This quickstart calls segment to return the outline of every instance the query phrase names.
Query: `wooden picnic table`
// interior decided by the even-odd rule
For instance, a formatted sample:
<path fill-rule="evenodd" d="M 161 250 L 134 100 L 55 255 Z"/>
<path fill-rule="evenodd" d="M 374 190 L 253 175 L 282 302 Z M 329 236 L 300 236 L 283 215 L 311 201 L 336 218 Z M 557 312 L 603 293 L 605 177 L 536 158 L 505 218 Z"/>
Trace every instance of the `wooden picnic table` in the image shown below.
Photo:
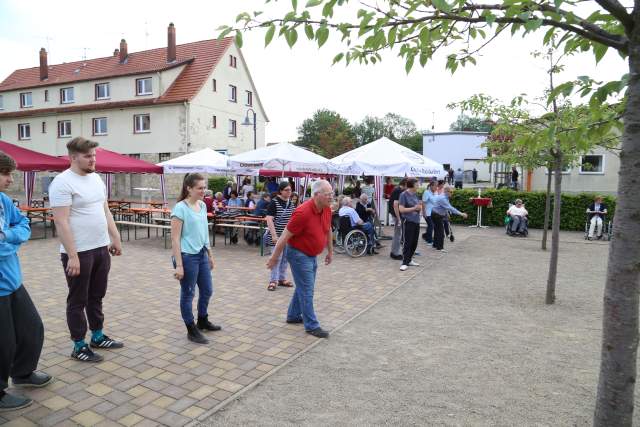
<path fill-rule="evenodd" d="M 44 227 L 44 237 L 46 240 L 47 232 L 47 221 L 50 221 L 52 226 L 52 233 L 53 233 L 55 237 L 55 229 L 53 229 L 54 226 L 53 217 L 50 213 L 51 213 L 52 209 L 51 207 L 32 207 L 24 205 L 18 207 L 22 213 L 23 212 L 32 225 L 34 219 L 39 220 L 36 222 L 42 222 Z"/>

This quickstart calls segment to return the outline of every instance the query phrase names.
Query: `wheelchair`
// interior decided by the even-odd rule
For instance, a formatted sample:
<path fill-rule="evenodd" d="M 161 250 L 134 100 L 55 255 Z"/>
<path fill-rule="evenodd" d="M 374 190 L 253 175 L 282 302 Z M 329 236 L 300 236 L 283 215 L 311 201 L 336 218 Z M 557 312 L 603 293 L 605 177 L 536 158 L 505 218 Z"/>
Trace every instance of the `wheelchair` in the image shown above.
<path fill-rule="evenodd" d="M 602 220 L 602 233 L 600 239 L 596 236 L 593 238 L 596 240 L 601 240 L 610 241 L 612 237 L 613 229 L 613 225 L 612 221 L 610 221 L 604 216 Z M 589 239 L 588 234 L 589 233 L 590 221 L 588 214 L 585 220 L 584 235 L 584 239 L 587 240 Z"/>
<path fill-rule="evenodd" d="M 332 222 L 335 238 L 334 250 L 338 253 L 345 253 L 350 256 L 355 258 L 365 255 L 367 250 L 367 237 L 363 230 L 356 227 L 352 227 L 350 219 L 348 216 L 344 216 L 340 217 L 335 214 Z"/>

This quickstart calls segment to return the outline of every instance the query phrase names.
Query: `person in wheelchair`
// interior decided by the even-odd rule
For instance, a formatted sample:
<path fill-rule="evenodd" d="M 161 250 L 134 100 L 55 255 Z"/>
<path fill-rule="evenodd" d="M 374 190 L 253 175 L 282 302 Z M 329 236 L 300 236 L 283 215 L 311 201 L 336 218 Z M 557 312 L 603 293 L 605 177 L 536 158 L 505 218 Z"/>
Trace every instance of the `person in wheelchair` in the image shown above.
<path fill-rule="evenodd" d="M 367 236 L 367 253 L 371 255 L 379 253 L 375 251 L 374 245 L 375 245 L 374 229 L 372 224 L 368 222 L 364 222 L 360 217 L 352 205 L 352 199 L 349 197 L 345 197 L 341 202 L 341 207 L 339 211 L 339 217 L 349 216 L 352 228 L 359 228 L 363 230 Z"/>
<path fill-rule="evenodd" d="M 507 211 L 507 215 L 509 216 L 510 220 L 508 227 L 508 233 L 512 236 L 518 235 L 525 236 L 528 231 L 528 212 L 524 206 L 521 199 L 516 199 L 515 204 L 509 207 Z"/>
<path fill-rule="evenodd" d="M 588 240 L 593 240 L 595 234 L 597 235 L 597 239 L 602 239 L 603 228 L 605 217 L 607 214 L 607 206 L 603 202 L 603 198 L 600 196 L 596 196 L 593 203 L 589 206 L 586 212 L 587 214 L 589 225 Z"/>

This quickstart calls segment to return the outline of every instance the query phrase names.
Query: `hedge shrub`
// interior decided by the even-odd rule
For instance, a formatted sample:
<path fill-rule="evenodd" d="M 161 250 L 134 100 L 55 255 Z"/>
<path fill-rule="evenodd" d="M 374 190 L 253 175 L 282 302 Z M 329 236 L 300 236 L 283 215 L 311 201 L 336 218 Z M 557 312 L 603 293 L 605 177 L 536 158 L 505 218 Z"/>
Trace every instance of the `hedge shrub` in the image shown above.
<path fill-rule="evenodd" d="M 208 180 L 208 187 L 214 194 L 217 192 L 221 192 L 225 189 L 224 188 L 229 180 L 229 178 L 227 177 L 210 177 Z"/>
<path fill-rule="evenodd" d="M 508 189 L 492 190 L 483 190 L 482 196 L 492 198 L 492 208 L 483 208 L 483 216 L 482 221 L 483 225 L 498 226 L 503 226 L 509 203 L 518 198 L 522 199 L 529 214 L 529 228 L 542 228 L 544 223 L 545 192 L 519 192 Z M 561 222 L 560 226 L 561 230 L 583 231 L 586 219 L 586 209 L 593 201 L 596 194 L 592 193 L 581 193 L 579 194 L 562 194 Z M 470 216 L 465 220 L 458 216 L 452 216 L 452 222 L 471 225 L 476 223 L 476 207 L 472 205 L 469 199 L 477 196 L 477 189 L 454 190 L 451 202 L 453 206 Z M 603 201 L 607 206 L 609 214 L 607 218 L 612 219 L 615 211 L 616 198 L 612 196 L 603 196 Z M 553 209 L 553 195 L 550 208 Z"/>

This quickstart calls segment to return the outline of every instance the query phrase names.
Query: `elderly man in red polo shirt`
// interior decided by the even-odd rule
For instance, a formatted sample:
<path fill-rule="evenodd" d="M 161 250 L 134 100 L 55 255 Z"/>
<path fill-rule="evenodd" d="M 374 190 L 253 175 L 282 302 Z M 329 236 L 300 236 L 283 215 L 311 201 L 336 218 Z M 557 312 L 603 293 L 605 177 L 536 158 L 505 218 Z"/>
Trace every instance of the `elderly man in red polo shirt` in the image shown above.
<path fill-rule="evenodd" d="M 267 265 L 270 270 L 276 263 L 284 248 L 288 243 L 287 257 L 295 283 L 295 290 L 288 309 L 287 323 L 303 323 L 307 333 L 320 338 L 327 338 L 330 334 L 321 328 L 314 311 L 313 302 L 314 291 L 317 268 L 317 255 L 321 254 L 324 248 L 328 250 L 325 260 L 325 265 L 331 264 L 333 249 L 332 244 L 331 221 L 331 211 L 330 207 L 333 197 L 333 190 L 328 181 L 320 180 L 313 183 L 312 188 L 312 198 L 305 202 L 295 210 L 290 219 L 285 230 L 279 238 Z"/>

